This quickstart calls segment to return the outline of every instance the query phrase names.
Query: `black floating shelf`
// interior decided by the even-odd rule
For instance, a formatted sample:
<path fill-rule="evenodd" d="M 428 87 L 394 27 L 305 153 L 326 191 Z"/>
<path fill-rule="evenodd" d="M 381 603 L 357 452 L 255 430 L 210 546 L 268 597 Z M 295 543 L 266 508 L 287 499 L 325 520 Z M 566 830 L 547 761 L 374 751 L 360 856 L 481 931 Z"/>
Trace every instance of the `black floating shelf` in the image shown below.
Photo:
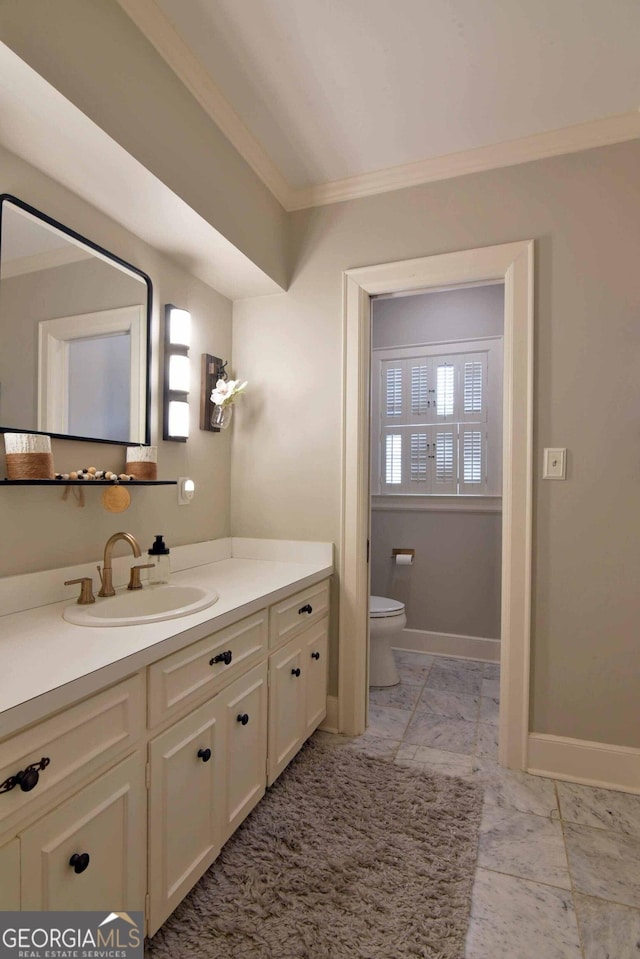
<path fill-rule="evenodd" d="M 58 480 L 36 479 L 19 479 L 11 480 L 4 478 L 4 485 L 11 486 L 27 485 L 56 487 L 69 486 L 80 486 L 89 488 L 94 487 L 110 487 L 120 485 L 124 487 L 154 486 L 167 485 L 177 485 L 177 480 L 139 480 L 127 481 L 93 480 L 89 481 L 81 480 Z"/>

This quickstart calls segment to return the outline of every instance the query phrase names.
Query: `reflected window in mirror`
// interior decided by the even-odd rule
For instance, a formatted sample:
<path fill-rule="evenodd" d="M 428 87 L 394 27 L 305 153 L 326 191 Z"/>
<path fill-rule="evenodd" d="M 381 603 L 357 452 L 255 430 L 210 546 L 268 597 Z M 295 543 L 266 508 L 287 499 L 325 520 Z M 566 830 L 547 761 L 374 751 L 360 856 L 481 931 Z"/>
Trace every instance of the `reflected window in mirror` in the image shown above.
<path fill-rule="evenodd" d="M 15 197 L 3 194 L 0 198 L 0 431 L 41 432 L 54 436 L 114 443 L 143 445 L 150 443 L 150 329 L 152 286 L 148 275 Z"/>

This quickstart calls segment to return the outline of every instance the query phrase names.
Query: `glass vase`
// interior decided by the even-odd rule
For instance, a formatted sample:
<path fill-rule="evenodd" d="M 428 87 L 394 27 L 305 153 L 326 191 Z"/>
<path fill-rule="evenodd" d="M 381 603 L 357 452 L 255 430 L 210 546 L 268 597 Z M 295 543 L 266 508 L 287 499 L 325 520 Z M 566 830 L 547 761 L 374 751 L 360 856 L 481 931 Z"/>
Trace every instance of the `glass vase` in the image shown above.
<path fill-rule="evenodd" d="M 230 424 L 232 418 L 233 408 L 231 404 L 224 406 L 215 405 L 211 418 L 211 426 L 219 429 L 226 429 Z"/>

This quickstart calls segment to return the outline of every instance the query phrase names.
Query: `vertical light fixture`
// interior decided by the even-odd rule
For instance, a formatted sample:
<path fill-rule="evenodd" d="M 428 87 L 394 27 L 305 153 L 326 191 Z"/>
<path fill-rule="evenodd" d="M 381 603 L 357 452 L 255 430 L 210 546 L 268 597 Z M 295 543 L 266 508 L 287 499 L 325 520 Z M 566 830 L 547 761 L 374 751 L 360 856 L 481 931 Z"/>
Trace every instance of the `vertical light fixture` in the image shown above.
<path fill-rule="evenodd" d="M 163 410 L 163 439 L 172 441 L 185 442 L 189 434 L 189 404 L 188 397 L 190 386 L 190 376 L 189 357 L 191 317 L 187 311 L 166 303 L 165 308 L 165 318 Z"/>

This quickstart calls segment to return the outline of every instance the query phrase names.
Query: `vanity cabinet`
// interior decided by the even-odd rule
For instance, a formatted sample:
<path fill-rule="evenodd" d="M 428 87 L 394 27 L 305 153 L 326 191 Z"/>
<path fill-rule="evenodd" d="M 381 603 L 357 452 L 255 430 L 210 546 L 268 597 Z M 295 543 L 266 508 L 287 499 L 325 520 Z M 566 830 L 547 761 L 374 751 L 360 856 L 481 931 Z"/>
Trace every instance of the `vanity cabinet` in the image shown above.
<path fill-rule="evenodd" d="M 225 766 L 223 779 L 224 789 L 224 801 L 221 828 L 221 842 L 225 842 L 264 795 L 266 785 L 268 700 L 267 665 L 265 661 L 221 694 L 224 710 L 224 752 Z"/>
<path fill-rule="evenodd" d="M 150 904 L 148 921 L 150 933 L 157 929 L 217 856 L 221 846 L 220 831 L 222 796 L 219 786 L 223 778 L 223 741 L 221 708 L 216 699 L 195 710 L 188 716 L 151 741 L 149 748 L 150 787 L 149 792 L 149 888 Z"/>
<path fill-rule="evenodd" d="M 326 580 L 239 620 L 141 668 L 135 673 L 0 741 L 0 838 L 0 910 L 145 910 L 147 936 L 154 933 L 215 859 L 225 843 L 326 714 L 328 611 L 329 588 Z M 25 774 L 29 775 L 29 789 L 20 788 Z"/>
<path fill-rule="evenodd" d="M 146 793 L 144 753 L 137 752 L 67 800 L 21 834 L 21 910 L 27 910 L 143 910 L 146 890 Z"/>
<path fill-rule="evenodd" d="M 265 793 L 267 698 L 267 666 L 262 663 L 151 741 L 149 745 L 150 780 L 149 799 L 149 935 L 153 934 L 214 860 L 225 842 Z"/>
<path fill-rule="evenodd" d="M 20 845 L 19 838 L 15 839 L 0 847 L 0 909 L 5 910 L 20 910 Z"/>
<path fill-rule="evenodd" d="M 326 715 L 327 678 L 328 623 L 326 618 L 310 627 L 269 657 L 270 687 L 268 785 L 272 784 Z"/>
<path fill-rule="evenodd" d="M 270 691 L 268 763 L 268 784 L 271 785 L 326 715 L 329 590 L 329 582 L 325 581 L 310 588 L 298 592 L 270 609 L 269 616 L 269 646 L 272 651 L 269 660 Z"/>

